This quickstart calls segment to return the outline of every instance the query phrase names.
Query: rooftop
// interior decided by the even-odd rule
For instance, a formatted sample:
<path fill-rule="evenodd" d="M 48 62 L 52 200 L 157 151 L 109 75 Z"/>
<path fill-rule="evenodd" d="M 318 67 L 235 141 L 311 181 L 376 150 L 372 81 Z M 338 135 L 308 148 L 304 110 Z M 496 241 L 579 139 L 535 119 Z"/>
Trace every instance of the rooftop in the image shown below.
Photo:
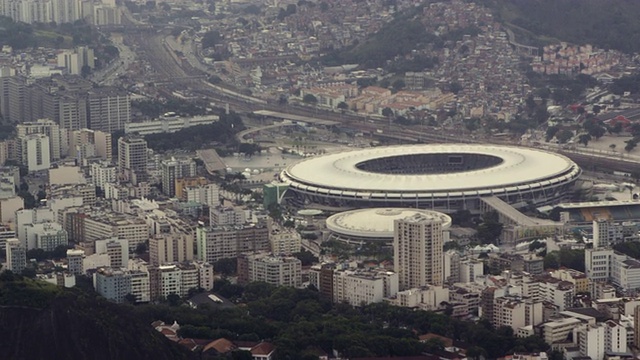
<path fill-rule="evenodd" d="M 450 196 L 460 195 L 462 191 L 483 195 L 483 191 L 498 188 L 511 188 L 515 190 L 521 187 L 528 189 L 531 183 L 540 182 L 547 182 L 555 178 L 577 177 L 580 171 L 576 164 L 567 158 L 556 154 L 535 149 L 489 145 L 478 145 L 446 144 L 448 145 L 411 145 L 380 147 L 319 156 L 299 162 L 290 166 L 281 173 L 281 179 L 297 187 L 307 187 L 311 192 L 314 187 L 358 192 L 374 191 L 397 192 L 441 192 Z M 425 164 L 425 159 L 434 163 Z"/>
<path fill-rule="evenodd" d="M 452 221 L 450 217 L 446 214 L 434 211 L 406 208 L 373 208 L 369 209 L 360 209 L 342 212 L 329 217 L 326 221 L 327 227 L 331 231 L 342 234 L 362 237 L 383 238 L 393 238 L 394 234 L 394 224 L 395 220 L 407 218 L 416 215 L 422 215 L 427 218 L 434 219 L 439 219 L 442 223 L 445 229 L 450 227 Z"/>

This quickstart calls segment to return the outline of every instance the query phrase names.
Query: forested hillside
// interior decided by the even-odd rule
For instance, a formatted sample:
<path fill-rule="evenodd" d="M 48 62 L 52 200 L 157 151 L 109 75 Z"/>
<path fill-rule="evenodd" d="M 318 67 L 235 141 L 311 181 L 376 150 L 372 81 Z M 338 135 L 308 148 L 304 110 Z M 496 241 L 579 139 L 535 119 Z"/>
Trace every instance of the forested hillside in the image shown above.
<path fill-rule="evenodd" d="M 499 18 L 504 21 L 538 34 L 577 44 L 590 43 L 599 47 L 609 49 L 615 49 L 630 53 L 640 51 L 640 42 L 636 41 L 640 30 L 640 1 L 620 0 L 478 0 L 477 2 L 494 9 Z"/>

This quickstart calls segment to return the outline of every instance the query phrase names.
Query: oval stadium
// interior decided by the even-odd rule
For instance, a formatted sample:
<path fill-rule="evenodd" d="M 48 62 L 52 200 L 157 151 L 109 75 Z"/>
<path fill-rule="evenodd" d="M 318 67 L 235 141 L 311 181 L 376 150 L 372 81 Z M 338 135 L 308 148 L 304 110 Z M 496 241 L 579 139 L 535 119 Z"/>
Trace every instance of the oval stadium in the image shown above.
<path fill-rule="evenodd" d="M 410 145 L 368 148 L 320 156 L 304 160 L 290 166 L 280 173 L 280 180 L 289 186 L 285 197 L 290 204 L 301 207 L 313 205 L 329 209 L 361 208 L 366 207 L 407 207 L 437 210 L 450 213 L 462 209 L 477 211 L 481 205 L 480 198 L 494 196 L 517 208 L 554 204 L 563 200 L 570 192 L 581 171 L 578 165 L 564 156 L 531 148 L 491 145 L 447 144 L 430 145 Z"/>
<path fill-rule="evenodd" d="M 335 214 L 327 218 L 326 223 L 327 228 L 330 232 L 329 239 L 334 239 L 349 243 L 380 243 L 386 245 L 392 245 L 394 238 L 394 224 L 395 220 L 404 219 L 412 216 L 421 215 L 429 219 L 436 219 L 440 221 L 444 230 L 449 229 L 452 223 L 451 217 L 443 213 L 430 210 L 424 210 L 412 208 L 368 208 L 345 211 Z"/>

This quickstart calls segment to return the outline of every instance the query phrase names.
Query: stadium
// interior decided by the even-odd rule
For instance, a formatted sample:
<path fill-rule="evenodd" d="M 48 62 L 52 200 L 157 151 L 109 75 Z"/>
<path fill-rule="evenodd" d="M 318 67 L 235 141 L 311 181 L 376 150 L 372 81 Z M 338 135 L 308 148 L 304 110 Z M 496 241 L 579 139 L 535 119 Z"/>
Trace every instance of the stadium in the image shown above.
<path fill-rule="evenodd" d="M 481 205 L 480 198 L 495 196 L 517 208 L 555 204 L 565 199 L 581 173 L 579 166 L 566 157 L 537 149 L 494 145 L 439 144 L 435 145 L 410 145 L 368 148 L 320 156 L 301 161 L 288 167 L 279 174 L 280 180 L 289 186 L 285 196 L 288 203 L 300 207 L 316 206 L 327 210 L 370 207 L 406 207 L 435 210 L 450 213 L 464 208 L 473 212 L 479 211 Z"/>
<path fill-rule="evenodd" d="M 409 208 L 368 208 L 346 211 L 330 216 L 326 221 L 327 228 L 330 232 L 328 238 L 350 243 L 358 244 L 365 243 L 379 243 L 385 245 L 392 245 L 394 237 L 394 221 L 418 215 L 424 216 L 425 218 L 437 220 L 442 223 L 443 230 L 449 229 L 453 220 L 446 214 L 434 211 Z M 448 232 L 445 232 L 445 243 L 448 239 Z"/>

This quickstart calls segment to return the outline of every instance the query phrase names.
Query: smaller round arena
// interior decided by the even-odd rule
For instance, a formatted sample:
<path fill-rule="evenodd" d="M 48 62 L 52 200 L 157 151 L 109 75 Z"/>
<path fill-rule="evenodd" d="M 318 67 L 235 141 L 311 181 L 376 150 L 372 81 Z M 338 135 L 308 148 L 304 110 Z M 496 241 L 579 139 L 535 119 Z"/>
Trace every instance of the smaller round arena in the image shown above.
<path fill-rule="evenodd" d="M 330 232 L 329 239 L 332 239 L 354 244 L 367 243 L 380 243 L 384 245 L 392 245 L 394 237 L 394 224 L 395 220 L 404 219 L 418 214 L 429 218 L 441 220 L 443 229 L 448 229 L 451 225 L 451 217 L 443 213 L 430 210 L 424 210 L 409 208 L 367 208 L 342 212 L 329 217 L 326 221 L 327 228 Z"/>

